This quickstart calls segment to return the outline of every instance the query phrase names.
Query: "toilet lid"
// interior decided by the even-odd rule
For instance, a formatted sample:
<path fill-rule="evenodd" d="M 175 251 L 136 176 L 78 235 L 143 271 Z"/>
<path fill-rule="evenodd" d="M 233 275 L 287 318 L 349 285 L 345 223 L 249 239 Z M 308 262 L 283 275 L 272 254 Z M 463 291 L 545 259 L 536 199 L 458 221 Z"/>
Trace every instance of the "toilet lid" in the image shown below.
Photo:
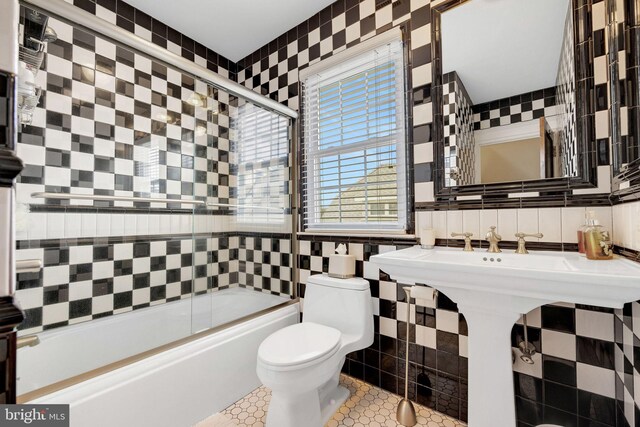
<path fill-rule="evenodd" d="M 339 347 L 341 332 L 334 328 L 311 322 L 305 322 L 286 327 L 272 334 L 263 341 L 258 350 L 258 358 L 266 364 L 279 367 L 301 365 L 333 354 Z"/>

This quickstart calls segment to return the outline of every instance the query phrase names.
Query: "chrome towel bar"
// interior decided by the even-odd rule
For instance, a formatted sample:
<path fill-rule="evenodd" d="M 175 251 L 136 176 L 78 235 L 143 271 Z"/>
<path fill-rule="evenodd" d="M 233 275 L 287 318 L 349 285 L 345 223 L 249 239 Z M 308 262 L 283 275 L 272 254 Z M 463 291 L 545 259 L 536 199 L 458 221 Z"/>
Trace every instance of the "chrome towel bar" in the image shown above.
<path fill-rule="evenodd" d="M 16 261 L 16 273 L 30 273 L 39 272 L 42 268 L 43 264 L 42 260 L 38 259 L 29 259 L 25 260 L 20 260 Z"/>
<path fill-rule="evenodd" d="M 268 210 L 280 212 L 284 212 L 283 208 L 261 206 L 255 205 L 237 205 L 225 203 L 209 202 L 207 203 L 201 200 L 187 199 L 175 199 L 161 198 L 139 197 L 115 196 L 101 195 L 79 194 L 44 192 L 35 192 L 30 195 L 33 198 L 56 199 L 61 200 L 79 200 L 102 201 L 144 202 L 147 203 L 165 203 L 188 204 L 198 206 L 224 207 L 236 209 L 240 208 L 249 209 L 255 209 Z"/>
<path fill-rule="evenodd" d="M 186 199 L 151 198 L 145 197 L 136 197 L 116 196 L 100 195 L 78 194 L 43 192 L 36 192 L 31 194 L 31 198 L 61 199 L 59 200 L 80 200 L 103 201 L 114 201 L 137 202 L 160 203 L 173 203 L 197 205 L 205 205 L 205 202 L 200 200 Z"/>

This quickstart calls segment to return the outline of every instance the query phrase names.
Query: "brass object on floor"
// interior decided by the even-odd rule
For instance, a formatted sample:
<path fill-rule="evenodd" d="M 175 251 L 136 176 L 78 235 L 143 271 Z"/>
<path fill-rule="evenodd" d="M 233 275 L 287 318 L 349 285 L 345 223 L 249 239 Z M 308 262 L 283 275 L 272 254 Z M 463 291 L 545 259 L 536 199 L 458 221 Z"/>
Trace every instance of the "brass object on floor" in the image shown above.
<path fill-rule="evenodd" d="M 407 308 L 406 331 L 406 341 L 405 364 L 405 389 L 404 398 L 399 402 L 396 413 L 396 420 L 402 425 L 408 427 L 414 427 L 417 423 L 417 419 L 415 409 L 412 403 L 408 398 L 408 384 L 409 380 L 408 376 L 409 370 L 409 350 L 410 328 L 410 310 L 411 286 L 403 287 L 407 297 Z"/>

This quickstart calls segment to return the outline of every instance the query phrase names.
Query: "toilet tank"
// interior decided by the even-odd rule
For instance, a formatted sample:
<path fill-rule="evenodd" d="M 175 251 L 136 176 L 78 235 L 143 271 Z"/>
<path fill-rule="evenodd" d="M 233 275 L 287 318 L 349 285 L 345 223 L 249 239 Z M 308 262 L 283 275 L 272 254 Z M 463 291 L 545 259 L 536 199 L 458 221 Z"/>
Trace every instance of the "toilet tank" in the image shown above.
<path fill-rule="evenodd" d="M 372 302 L 369 284 L 366 280 L 360 278 L 340 279 L 334 278 L 324 275 L 313 275 L 308 278 L 305 290 L 303 308 L 303 322 L 309 321 L 333 327 L 341 331 L 344 337 L 349 340 L 353 340 L 368 347 L 373 341 L 373 319 Z"/>

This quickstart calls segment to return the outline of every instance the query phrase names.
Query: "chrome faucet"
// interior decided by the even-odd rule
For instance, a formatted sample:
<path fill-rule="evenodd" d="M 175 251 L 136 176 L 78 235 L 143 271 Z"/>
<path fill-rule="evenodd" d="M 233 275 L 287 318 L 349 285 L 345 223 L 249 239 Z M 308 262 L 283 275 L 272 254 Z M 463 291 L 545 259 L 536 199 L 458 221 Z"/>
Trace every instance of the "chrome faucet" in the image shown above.
<path fill-rule="evenodd" d="M 528 250 L 526 248 L 526 244 L 525 237 L 531 237 L 542 238 L 543 234 L 542 233 L 538 233 L 530 234 L 520 232 L 515 234 L 515 237 L 517 237 L 517 248 L 515 252 L 517 254 L 528 254 Z"/>
<path fill-rule="evenodd" d="M 498 244 L 502 239 L 500 235 L 496 233 L 496 226 L 491 226 L 489 231 L 486 235 L 485 239 L 489 242 L 489 247 L 487 252 L 492 253 L 498 253 L 502 252 L 499 247 Z"/>
<path fill-rule="evenodd" d="M 472 251 L 474 250 L 472 246 L 471 245 L 471 236 L 473 236 L 473 233 L 467 232 L 460 233 L 456 232 L 452 232 L 450 237 L 464 237 L 465 246 L 464 247 L 463 251 Z"/>

